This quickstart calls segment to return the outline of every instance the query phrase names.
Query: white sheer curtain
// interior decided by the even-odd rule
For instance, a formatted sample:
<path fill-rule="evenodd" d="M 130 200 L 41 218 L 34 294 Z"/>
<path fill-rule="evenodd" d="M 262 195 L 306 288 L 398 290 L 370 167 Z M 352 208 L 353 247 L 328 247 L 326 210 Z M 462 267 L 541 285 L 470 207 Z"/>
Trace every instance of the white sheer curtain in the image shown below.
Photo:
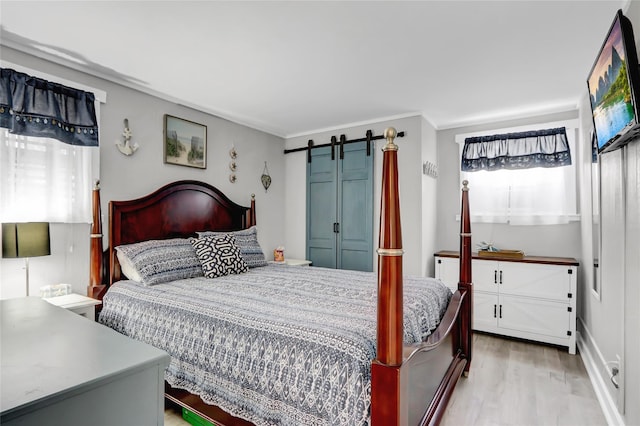
<path fill-rule="evenodd" d="M 483 223 L 507 223 L 513 225 L 539 225 L 567 223 L 577 218 L 576 186 L 576 174 L 575 163 L 563 166 L 471 171 L 460 171 L 460 181 L 468 180 L 470 189 L 469 194 L 472 211 L 472 221 Z M 567 142 L 572 152 L 576 152 L 576 132 L 573 127 L 567 126 Z M 462 159 L 464 145 L 463 140 L 459 140 L 459 154 Z M 507 131 L 521 131 L 521 129 L 507 129 Z M 501 129 L 495 133 L 504 133 Z"/>
<path fill-rule="evenodd" d="M 15 222 L 38 221 L 73 223 L 91 223 L 92 158 L 100 148 L 69 145 L 54 139 L 15 135 L 0 127 L 0 222 Z"/>
<path fill-rule="evenodd" d="M 553 168 L 537 168 L 517 170 L 508 170 L 465 172 L 461 172 L 461 180 L 468 180 L 470 188 L 470 203 L 473 207 L 473 219 L 477 222 L 506 223 L 517 225 L 557 224 L 566 223 L 576 214 L 575 175 L 573 165 Z"/>

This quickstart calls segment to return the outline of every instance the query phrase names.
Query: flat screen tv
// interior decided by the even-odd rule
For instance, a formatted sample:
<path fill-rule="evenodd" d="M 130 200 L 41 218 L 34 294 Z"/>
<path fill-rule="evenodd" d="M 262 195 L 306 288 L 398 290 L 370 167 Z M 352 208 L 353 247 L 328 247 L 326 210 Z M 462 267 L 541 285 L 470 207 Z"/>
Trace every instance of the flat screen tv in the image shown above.
<path fill-rule="evenodd" d="M 613 150 L 622 146 L 640 134 L 640 73 L 632 26 L 630 22 L 619 9 L 611 26 L 587 79 L 592 114 L 599 153 Z"/>

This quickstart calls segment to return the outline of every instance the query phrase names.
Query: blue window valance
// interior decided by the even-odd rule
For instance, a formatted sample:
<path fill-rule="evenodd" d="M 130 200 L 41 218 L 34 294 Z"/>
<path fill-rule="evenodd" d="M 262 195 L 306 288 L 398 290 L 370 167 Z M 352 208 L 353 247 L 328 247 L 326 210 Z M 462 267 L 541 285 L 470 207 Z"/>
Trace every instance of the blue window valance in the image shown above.
<path fill-rule="evenodd" d="M 98 130 L 94 99 L 94 94 L 37 78 L 11 69 L 0 68 L 0 127 L 7 128 L 11 133 L 30 136 L 53 138 L 68 144 L 83 146 L 98 146 Z"/>
<path fill-rule="evenodd" d="M 466 138 L 462 155 L 461 170 L 469 172 L 482 170 L 517 169 L 522 169 L 540 167 L 559 167 L 571 164 L 570 149 L 566 134 L 566 128 L 551 129 Z"/>

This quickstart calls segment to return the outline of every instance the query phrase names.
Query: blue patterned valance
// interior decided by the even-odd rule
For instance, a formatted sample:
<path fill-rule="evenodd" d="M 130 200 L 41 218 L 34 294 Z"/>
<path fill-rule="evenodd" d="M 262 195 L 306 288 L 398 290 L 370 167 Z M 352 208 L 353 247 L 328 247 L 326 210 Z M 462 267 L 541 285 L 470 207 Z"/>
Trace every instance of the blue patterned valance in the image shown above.
<path fill-rule="evenodd" d="M 10 69 L 2 68 L 0 72 L 0 127 L 7 128 L 11 133 L 30 136 L 53 138 L 72 145 L 87 146 L 98 146 L 98 128 L 94 100 L 94 94 L 37 78 Z"/>
<path fill-rule="evenodd" d="M 566 134 L 566 128 L 551 129 L 466 138 L 462 155 L 461 170 L 469 172 L 483 170 L 516 169 L 522 169 L 540 167 L 559 167 L 571 164 L 570 150 Z"/>

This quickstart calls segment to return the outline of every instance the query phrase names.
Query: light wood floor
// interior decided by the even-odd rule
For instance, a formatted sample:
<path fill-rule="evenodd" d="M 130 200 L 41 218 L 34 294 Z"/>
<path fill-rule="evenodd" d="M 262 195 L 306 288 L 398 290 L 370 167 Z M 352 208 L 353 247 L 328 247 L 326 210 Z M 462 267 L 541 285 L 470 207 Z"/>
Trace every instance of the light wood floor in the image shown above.
<path fill-rule="evenodd" d="M 475 333 L 473 359 L 469 377 L 459 380 L 442 423 L 443 426 L 475 425 L 562 425 L 571 426 L 606 425 L 605 419 L 580 356 L 568 354 L 567 350 L 543 345 L 507 339 Z"/>
<path fill-rule="evenodd" d="M 571 355 L 564 349 L 513 340 L 482 334 L 474 334 L 474 356 L 469 376 L 459 381 L 441 425 L 446 426 L 493 425 L 533 426 L 537 425 L 596 426 L 607 425 L 581 359 L 579 355 Z M 165 412 L 165 426 L 188 426 L 176 409 L 168 408 Z"/>

